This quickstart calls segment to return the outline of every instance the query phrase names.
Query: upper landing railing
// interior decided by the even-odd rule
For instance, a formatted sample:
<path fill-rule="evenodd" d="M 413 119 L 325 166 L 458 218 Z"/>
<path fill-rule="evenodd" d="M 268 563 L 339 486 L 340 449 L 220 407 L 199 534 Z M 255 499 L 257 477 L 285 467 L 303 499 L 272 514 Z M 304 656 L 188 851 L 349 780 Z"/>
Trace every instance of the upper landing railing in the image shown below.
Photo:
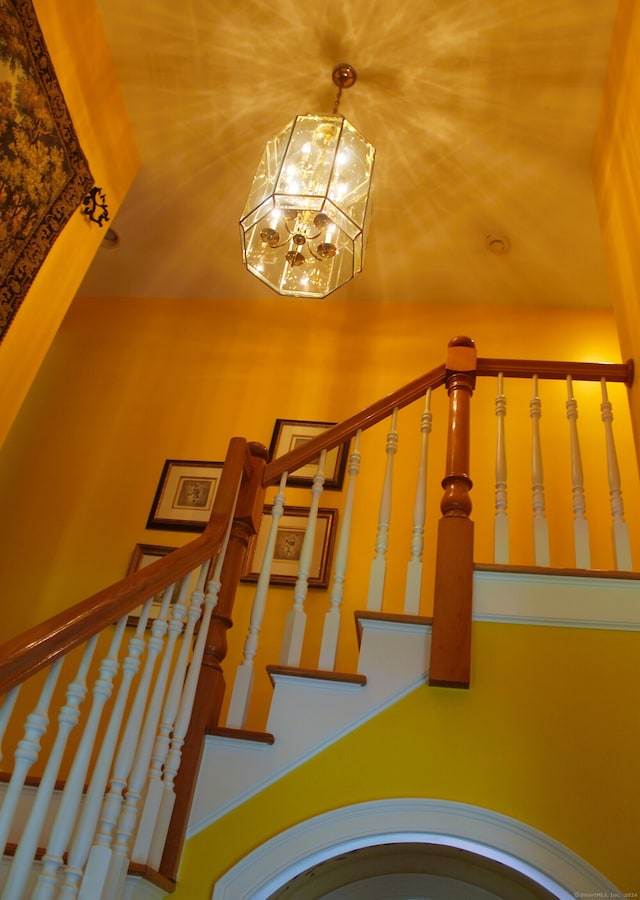
<path fill-rule="evenodd" d="M 21 898 L 36 853 L 41 859 L 35 897 L 95 897 L 97 884 L 104 885 L 103 898 L 118 898 L 130 867 L 167 886 L 175 879 L 206 732 L 216 727 L 245 728 L 257 662 L 263 662 L 258 637 L 271 626 L 265 613 L 287 513 L 286 495 L 300 503 L 300 488 L 289 480 L 301 467 L 312 467 L 310 498 L 302 507 L 304 527 L 296 538 L 291 607 L 284 624 L 279 664 L 334 672 L 343 614 L 358 608 L 414 616 L 433 611 L 431 685 L 469 685 L 474 527 L 471 517 L 471 437 L 479 438 L 474 460 L 476 516 L 480 516 L 479 546 L 493 533 L 492 561 L 512 563 L 510 544 L 524 532 L 509 511 L 507 496 L 523 497 L 522 482 L 528 482 L 533 565 L 549 566 L 571 532 L 575 567 L 589 569 L 593 547 L 600 547 L 603 515 L 588 523 L 586 497 L 590 492 L 593 463 L 599 455 L 613 541 L 612 568 L 632 570 L 631 544 L 625 513 L 608 390 L 615 383 L 632 384 L 632 365 L 477 359 L 472 340 L 461 338 L 451 341 L 444 364 L 290 452 L 267 463 L 265 448 L 236 437 L 231 441 L 210 522 L 201 537 L 0 647 L 0 684 L 6 696 L 0 715 L 0 736 L 17 749 L 7 767 L 13 771 L 0 814 L 0 840 L 13 859 L 2 897 Z M 222 668 L 236 589 L 251 567 L 254 571 L 250 620 L 240 663 L 227 679 L 233 690 L 225 703 Z M 563 380 L 567 453 L 563 462 L 558 433 L 551 433 L 550 491 L 543 476 L 542 381 Z M 588 452 L 583 460 L 579 439 L 577 385 L 593 382 L 599 391 L 598 415 L 602 449 L 596 452 L 593 426 L 588 427 Z M 526 424 L 516 428 L 517 453 L 509 457 L 506 447 L 506 379 L 527 383 Z M 306 642 L 308 588 L 313 586 L 318 557 L 326 564 L 327 604 L 318 640 Z M 322 509 L 328 452 L 342 446 L 348 456 L 344 490 L 332 493 L 334 509 Z M 561 493 L 569 497 L 571 525 L 563 530 L 546 511 Z M 28 814 L 21 810 L 23 787 L 33 769 L 39 772 L 39 788 Z M 262 525 L 265 490 L 275 491 L 266 526 Z M 480 398 L 480 377 L 498 390 Z M 65 780 L 63 796 L 52 808 L 57 780 Z M 508 490 L 507 457 L 518 473 Z M 248 558 L 260 529 L 261 551 Z M 135 627 L 129 626 L 129 614 L 142 608 Z M 18 694 L 28 698 L 26 722 Z M 545 420 L 556 423 L 545 402 Z M 321 649 L 313 660 L 306 645 Z M 437 469 L 427 464 L 436 449 Z M 588 421 L 581 402 L 581 425 Z"/>

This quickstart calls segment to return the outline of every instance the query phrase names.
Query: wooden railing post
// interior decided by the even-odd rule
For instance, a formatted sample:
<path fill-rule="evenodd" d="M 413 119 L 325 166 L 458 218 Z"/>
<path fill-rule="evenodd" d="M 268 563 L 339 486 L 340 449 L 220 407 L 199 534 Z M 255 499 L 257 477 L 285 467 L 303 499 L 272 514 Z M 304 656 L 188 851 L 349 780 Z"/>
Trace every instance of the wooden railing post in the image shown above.
<path fill-rule="evenodd" d="M 469 493 L 472 486 L 469 470 L 470 401 L 475 386 L 476 354 L 474 342 L 469 337 L 458 337 L 449 342 L 446 365 L 446 384 L 449 396 L 449 424 L 445 475 L 442 482 L 444 493 L 441 503 L 442 516 L 439 522 L 436 566 L 434 603 L 429 681 L 431 685 L 466 688 L 470 680 L 471 623 L 473 576 L 473 523 L 470 518 L 471 504 Z"/>
<path fill-rule="evenodd" d="M 232 613 L 235 596 L 249 539 L 257 532 L 261 519 L 264 500 L 262 481 L 267 452 L 263 445 L 251 443 L 249 447 L 252 471 L 241 488 L 220 580 L 221 584 L 218 600 L 212 614 L 190 724 L 185 737 L 181 764 L 175 780 L 176 799 L 159 872 L 172 880 L 176 880 L 191 807 L 202 757 L 207 730 L 218 726 L 225 688 L 222 664 L 227 652 L 227 630 L 232 627 Z"/>

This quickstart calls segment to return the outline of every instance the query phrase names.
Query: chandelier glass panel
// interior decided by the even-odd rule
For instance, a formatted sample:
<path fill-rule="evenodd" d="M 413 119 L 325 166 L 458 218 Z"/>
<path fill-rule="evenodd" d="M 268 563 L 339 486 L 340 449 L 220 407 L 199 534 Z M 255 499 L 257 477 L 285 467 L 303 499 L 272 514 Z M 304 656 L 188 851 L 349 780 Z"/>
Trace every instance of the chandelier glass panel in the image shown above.
<path fill-rule="evenodd" d="M 341 90 L 355 81 L 355 71 L 343 65 L 334 71 L 334 81 L 339 87 L 334 113 L 330 115 L 299 115 L 282 131 L 267 143 L 250 191 L 240 222 L 244 262 L 250 272 L 281 295 L 322 298 L 343 285 L 362 269 L 371 205 L 370 199 L 375 150 L 344 117 L 336 113 Z M 336 74 L 348 70 L 350 81 Z"/>

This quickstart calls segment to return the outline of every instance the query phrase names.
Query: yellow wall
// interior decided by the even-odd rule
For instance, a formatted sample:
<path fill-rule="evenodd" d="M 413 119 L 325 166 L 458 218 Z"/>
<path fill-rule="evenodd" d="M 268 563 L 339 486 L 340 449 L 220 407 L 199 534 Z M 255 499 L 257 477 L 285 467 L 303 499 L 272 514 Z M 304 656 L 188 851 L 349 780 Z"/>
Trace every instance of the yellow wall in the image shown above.
<path fill-rule="evenodd" d="M 634 0 L 619 0 L 601 117 L 594 155 L 594 184 L 606 255 L 608 260 L 613 300 L 623 355 L 627 358 L 640 359 L 640 255 L 637 250 L 640 243 L 640 176 L 637 165 L 640 142 L 640 72 L 637 61 L 640 50 L 640 10 Z M 640 447 L 640 391 L 635 387 L 632 398 L 635 425 L 636 445 Z"/>
<path fill-rule="evenodd" d="M 313 816 L 349 804 L 395 797 L 423 797 L 470 803 L 519 820 L 549 835 L 589 862 L 623 891 L 637 891 L 640 881 L 637 822 L 640 811 L 640 779 L 636 750 L 640 737 L 640 718 L 633 712 L 635 688 L 640 678 L 640 635 L 632 633 L 478 623 L 474 625 L 472 687 L 468 692 L 422 687 L 188 841 L 174 898 L 194 900 L 209 898 L 215 881 L 247 853 L 282 831 Z"/>
<path fill-rule="evenodd" d="M 87 158 L 95 183 L 105 191 L 111 216 L 115 215 L 137 171 L 139 161 L 99 17 L 95 0 L 35 0 L 34 5 L 80 144 Z M 0 346 L 0 446 L 8 432 L 63 317 L 105 232 L 76 211 L 58 239 L 39 272 Z"/>

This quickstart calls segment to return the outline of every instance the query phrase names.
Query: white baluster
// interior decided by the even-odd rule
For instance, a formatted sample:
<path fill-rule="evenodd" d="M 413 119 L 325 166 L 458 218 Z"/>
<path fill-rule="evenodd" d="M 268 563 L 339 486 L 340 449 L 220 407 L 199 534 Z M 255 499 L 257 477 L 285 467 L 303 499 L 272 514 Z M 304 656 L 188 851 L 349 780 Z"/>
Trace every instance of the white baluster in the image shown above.
<path fill-rule="evenodd" d="M 572 379 L 569 374 L 566 379 L 568 398 L 566 404 L 566 411 L 570 429 L 571 468 L 572 474 L 572 490 L 574 518 L 575 563 L 577 568 L 590 568 L 590 553 L 588 527 L 585 511 L 585 502 L 583 472 L 579 443 L 577 424 L 578 413 L 576 401 L 573 394 Z"/>
<path fill-rule="evenodd" d="M 149 766 L 177 639 L 182 632 L 186 611 L 186 600 L 189 592 L 191 573 L 182 577 L 177 598 L 171 606 L 165 644 L 161 649 L 160 664 L 154 680 L 150 699 L 148 703 L 129 776 L 123 804 L 117 821 L 111 859 L 103 894 L 103 898 L 120 898 L 123 892 L 129 861 L 129 847 L 134 833 L 139 812 L 139 806 L 149 771 Z"/>
<path fill-rule="evenodd" d="M 602 377 L 601 382 L 602 401 L 601 406 L 601 415 L 605 430 L 609 489 L 612 520 L 612 530 L 615 566 L 617 570 L 626 571 L 633 571 L 628 527 L 624 517 L 624 507 L 621 488 L 620 474 L 612 427 L 613 416 L 612 411 L 612 406 L 608 398 L 606 380 Z"/>
<path fill-rule="evenodd" d="M 27 716 L 23 737 L 18 743 L 14 756 L 14 768 L 0 812 L 0 846 L 4 852 L 11 825 L 28 771 L 39 756 L 41 737 L 46 733 L 49 722 L 48 711 L 52 695 L 58 679 L 63 661 L 61 656 L 51 667 L 42 690 L 35 710 Z"/>
<path fill-rule="evenodd" d="M 185 737 L 191 717 L 211 615 L 216 605 L 220 588 L 219 572 L 218 577 L 213 579 L 209 584 L 204 604 L 204 610 L 186 680 L 180 700 L 180 707 L 177 715 L 164 765 L 162 792 L 148 852 L 148 865 L 157 870 L 160 864 L 175 802 L 175 779 L 179 769 Z"/>
<path fill-rule="evenodd" d="M 201 566 L 195 590 L 192 593 L 187 610 L 187 622 L 181 643 L 179 653 L 170 683 L 151 757 L 149 772 L 149 780 L 143 809 L 131 858 L 136 862 L 146 863 L 161 801 L 163 789 L 162 780 L 162 772 L 170 744 L 170 740 L 186 675 L 195 627 L 201 615 L 201 611 L 204 600 L 204 587 L 209 566 L 208 562 Z"/>
<path fill-rule="evenodd" d="M 128 616 L 124 616 L 118 623 L 114 632 L 107 656 L 101 662 L 98 677 L 94 683 L 92 707 L 68 777 L 47 845 L 47 851 L 42 861 L 42 868 L 31 900 L 47 900 L 54 897 L 57 889 L 57 872 L 63 861 L 63 854 L 67 848 L 81 802 L 83 789 L 98 728 L 104 707 L 112 692 L 113 681 L 118 670 L 118 656 Z"/>
<path fill-rule="evenodd" d="M 360 444 L 361 430 L 357 430 L 355 437 L 353 450 L 349 458 L 348 473 L 349 477 L 344 506 L 344 511 L 337 544 L 332 585 L 330 596 L 330 607 L 325 618 L 318 665 L 319 669 L 331 671 L 334 669 L 340 625 L 341 609 L 349 550 L 352 518 L 356 481 L 360 468 Z"/>
<path fill-rule="evenodd" d="M 312 496 L 307 525 L 301 548 L 298 575 L 294 589 L 294 603 L 287 617 L 280 659 L 281 665 L 298 666 L 300 662 L 306 622 L 306 614 L 304 607 L 308 586 L 308 580 L 313 556 L 319 500 L 322 494 L 325 477 L 324 470 L 326 455 L 326 449 L 320 453 L 319 465 L 314 477 L 311 491 Z"/>
<path fill-rule="evenodd" d="M 422 558 L 424 545 L 424 528 L 426 516 L 427 476 L 428 449 L 429 437 L 431 431 L 432 417 L 430 410 L 431 388 L 426 393 L 424 410 L 421 416 L 421 449 L 414 505 L 413 524 L 411 543 L 411 555 L 408 565 L 404 604 L 404 612 L 408 615 L 419 615 L 423 564 Z"/>
<path fill-rule="evenodd" d="M 253 683 L 254 669 L 254 662 L 258 646 L 258 639 L 265 611 L 278 525 L 283 513 L 287 473 L 282 474 L 278 492 L 275 496 L 271 515 L 272 519 L 254 597 L 248 633 L 245 642 L 242 662 L 236 672 L 226 725 L 231 728 L 243 728 L 246 721 Z"/>
<path fill-rule="evenodd" d="M 374 558 L 372 562 L 368 592 L 367 609 L 373 611 L 380 611 L 382 607 L 386 569 L 386 558 L 388 546 L 391 509 L 393 477 L 393 465 L 398 443 L 398 436 L 396 428 L 398 408 L 394 408 L 392 416 L 390 430 L 387 436 L 386 449 L 387 456 L 383 486 L 380 505 Z"/>
<path fill-rule="evenodd" d="M 22 832 L 3 892 L 4 900 L 19 900 L 23 897 L 47 811 L 53 794 L 63 755 L 70 733 L 77 723 L 80 715 L 79 708 L 86 695 L 86 677 L 96 646 L 98 634 L 88 641 L 74 680 L 68 685 L 66 693 L 66 703 L 61 707 L 58 717 L 58 730 L 26 824 Z"/>
<path fill-rule="evenodd" d="M 91 900 L 95 897 L 97 885 L 104 886 L 112 856 L 112 836 L 118 820 L 123 801 L 123 795 L 133 760 L 137 741 L 142 723 L 156 660 L 162 648 L 164 635 L 166 634 L 168 610 L 174 586 L 170 586 L 165 591 L 159 616 L 154 620 L 151 630 L 151 636 L 147 644 L 147 656 L 140 680 L 119 746 L 113 768 L 109 791 L 104 799 L 100 814 L 99 825 L 84 873 L 79 894 L 81 900 Z"/>
<path fill-rule="evenodd" d="M 504 419 L 506 415 L 507 407 L 506 398 L 503 392 L 503 373 L 498 374 L 498 391 L 495 402 L 497 422 L 496 456 L 495 471 L 496 482 L 495 493 L 494 546 L 494 562 L 498 564 L 509 564 L 509 523 L 507 511 L 507 468 Z"/>
<path fill-rule="evenodd" d="M 0 708 L 0 762 L 3 758 L 3 754 L 1 748 L 1 744 L 16 703 L 19 693 L 21 685 L 16 685 L 6 696 Z"/>
<path fill-rule="evenodd" d="M 77 897 L 84 871 L 95 835 L 106 786 L 132 682 L 140 667 L 140 659 L 145 649 L 145 642 L 143 638 L 153 598 L 152 596 L 143 605 L 134 636 L 130 639 L 127 652 L 122 664 L 122 676 L 117 694 L 88 788 L 74 832 L 58 896 L 71 899 Z M 128 617 L 124 616 L 118 624 L 118 628 L 125 626 Z M 90 899 L 90 892 L 85 895 Z"/>
<path fill-rule="evenodd" d="M 535 374 L 532 379 L 532 398 L 530 402 L 530 414 L 532 422 L 532 496 L 533 514 L 534 552 L 535 566 L 550 566 L 548 525 L 545 514 L 544 481 L 540 438 L 539 421 L 541 417 L 541 402 L 538 393 L 538 378 Z"/>
<path fill-rule="evenodd" d="M 212 613 L 217 603 L 221 582 L 221 574 L 233 522 L 231 516 L 227 529 L 204 600 L 204 609 L 181 697 L 178 711 L 171 735 L 171 743 L 164 766 L 162 796 L 148 856 L 148 864 L 157 870 L 160 864 L 175 802 L 175 779 L 179 769 L 184 741 L 191 718 Z"/>

